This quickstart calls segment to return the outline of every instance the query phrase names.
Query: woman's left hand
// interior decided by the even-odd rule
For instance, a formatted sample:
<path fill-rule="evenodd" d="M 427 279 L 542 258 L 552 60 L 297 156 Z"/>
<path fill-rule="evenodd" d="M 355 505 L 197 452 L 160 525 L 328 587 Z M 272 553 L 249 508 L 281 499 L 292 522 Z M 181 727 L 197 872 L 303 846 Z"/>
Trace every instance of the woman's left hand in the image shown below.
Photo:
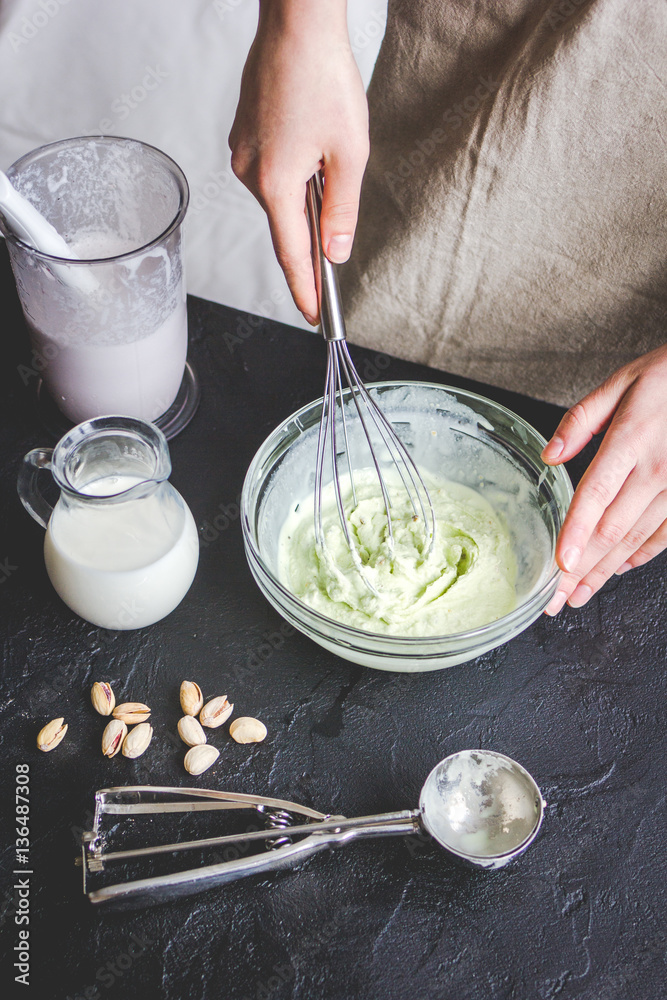
<path fill-rule="evenodd" d="M 628 363 L 567 412 L 541 455 L 547 464 L 556 465 L 570 460 L 598 433 L 607 428 L 600 448 L 579 483 L 557 542 L 556 559 L 564 573 L 556 593 L 546 609 L 547 614 L 556 615 L 567 601 L 571 607 L 582 607 L 614 573 L 619 574 L 643 564 L 667 547 L 667 345 Z"/>

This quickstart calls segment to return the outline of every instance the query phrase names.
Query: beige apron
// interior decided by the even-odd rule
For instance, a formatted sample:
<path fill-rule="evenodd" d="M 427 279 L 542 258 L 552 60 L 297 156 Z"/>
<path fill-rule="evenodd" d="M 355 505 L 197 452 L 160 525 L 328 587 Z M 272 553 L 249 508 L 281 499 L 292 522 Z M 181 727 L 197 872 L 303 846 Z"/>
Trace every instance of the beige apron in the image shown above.
<path fill-rule="evenodd" d="M 667 341 L 667 1 L 649 0 L 390 0 L 387 32 L 370 87 L 371 149 L 353 255 L 342 276 L 351 342 L 569 406 L 625 362 Z"/>

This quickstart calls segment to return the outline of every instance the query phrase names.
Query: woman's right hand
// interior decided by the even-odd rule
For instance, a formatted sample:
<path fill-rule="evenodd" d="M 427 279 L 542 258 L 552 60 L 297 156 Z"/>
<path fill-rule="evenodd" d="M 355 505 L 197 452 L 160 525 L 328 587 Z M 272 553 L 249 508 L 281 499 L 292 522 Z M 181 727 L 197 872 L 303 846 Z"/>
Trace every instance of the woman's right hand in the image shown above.
<path fill-rule="evenodd" d="M 261 0 L 258 30 L 244 67 L 238 108 L 229 139 L 234 173 L 249 188 L 267 212 L 274 248 L 296 304 L 310 324 L 317 323 L 318 309 L 311 256 L 311 241 L 305 210 L 307 181 L 320 168 L 324 167 L 325 181 L 321 222 L 322 242 L 327 257 L 337 264 L 349 258 L 357 220 L 361 183 L 369 152 L 367 103 L 364 87 L 350 47 L 346 18 L 346 0 Z"/>

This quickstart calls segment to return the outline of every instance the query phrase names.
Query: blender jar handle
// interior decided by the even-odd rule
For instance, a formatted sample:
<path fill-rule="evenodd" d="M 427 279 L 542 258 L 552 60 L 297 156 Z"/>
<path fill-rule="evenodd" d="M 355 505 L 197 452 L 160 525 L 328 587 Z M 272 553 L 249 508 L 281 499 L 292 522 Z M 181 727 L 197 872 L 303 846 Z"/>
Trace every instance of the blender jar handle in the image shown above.
<path fill-rule="evenodd" d="M 38 488 L 37 481 L 39 470 L 50 470 L 53 451 L 52 447 L 42 449 L 34 449 L 25 456 L 18 478 L 17 487 L 19 497 L 24 507 L 41 526 L 46 529 L 53 509 Z"/>

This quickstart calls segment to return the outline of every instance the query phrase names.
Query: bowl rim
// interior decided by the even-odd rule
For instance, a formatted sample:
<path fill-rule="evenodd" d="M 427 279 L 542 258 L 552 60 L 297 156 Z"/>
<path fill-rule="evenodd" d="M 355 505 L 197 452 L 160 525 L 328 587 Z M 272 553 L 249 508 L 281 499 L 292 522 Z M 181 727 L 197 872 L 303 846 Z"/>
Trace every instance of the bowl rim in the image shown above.
<path fill-rule="evenodd" d="M 405 645 L 409 647 L 437 646 L 442 652 L 442 646 L 464 642 L 467 646 L 488 638 L 498 631 L 505 631 L 505 626 L 511 626 L 524 617 L 529 617 L 562 572 L 553 557 L 548 577 L 538 591 L 507 614 L 474 629 L 441 635 L 403 636 L 360 629 L 326 616 L 303 602 L 284 585 L 267 565 L 254 541 L 248 514 L 248 493 L 262 453 L 268 449 L 269 442 L 277 443 L 287 426 L 299 420 L 301 415 L 324 403 L 323 395 L 296 410 L 271 431 L 257 449 L 244 478 L 241 496 L 241 523 L 244 540 L 262 571 L 286 601 L 305 613 L 307 622 L 310 617 L 330 631 L 332 627 L 354 641 L 364 640 L 364 648 L 370 642 L 387 642 L 390 646 Z M 480 394 L 443 383 L 436 383 L 419 380 L 388 380 L 366 383 L 366 389 L 397 387 L 416 387 L 440 390 L 454 394 L 457 399 L 461 397 L 489 404 L 522 425 L 538 443 L 546 446 L 547 441 L 528 421 L 502 404 Z M 545 468 L 554 469 L 554 474 L 560 477 L 567 493 L 569 507 L 574 491 L 569 473 L 564 465 L 548 466 L 544 462 Z M 375 649 L 376 653 L 382 657 L 383 651 Z"/>

